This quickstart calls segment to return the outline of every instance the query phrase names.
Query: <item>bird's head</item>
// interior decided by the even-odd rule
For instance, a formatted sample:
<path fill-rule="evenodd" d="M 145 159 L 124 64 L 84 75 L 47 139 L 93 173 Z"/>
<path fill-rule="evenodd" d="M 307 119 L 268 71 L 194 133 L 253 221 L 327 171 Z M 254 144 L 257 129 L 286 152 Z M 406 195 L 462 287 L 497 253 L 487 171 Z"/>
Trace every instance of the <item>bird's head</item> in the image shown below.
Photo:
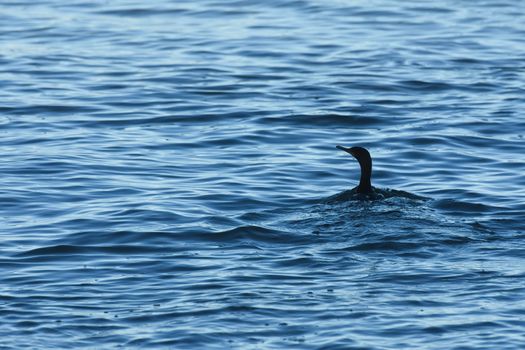
<path fill-rule="evenodd" d="M 364 164 L 371 163 L 371 157 L 369 151 L 362 147 L 351 147 L 349 148 L 338 145 L 336 147 L 339 149 L 344 151 L 352 155 L 353 157 L 357 159 L 360 164 Z"/>

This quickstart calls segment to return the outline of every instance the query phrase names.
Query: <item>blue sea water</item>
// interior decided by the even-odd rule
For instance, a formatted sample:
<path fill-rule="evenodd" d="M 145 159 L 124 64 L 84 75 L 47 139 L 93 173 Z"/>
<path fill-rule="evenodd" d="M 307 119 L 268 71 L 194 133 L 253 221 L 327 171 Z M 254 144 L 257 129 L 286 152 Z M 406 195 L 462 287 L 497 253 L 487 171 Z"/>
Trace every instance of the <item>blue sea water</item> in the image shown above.
<path fill-rule="evenodd" d="M 518 1 L 467 1 L 217 0 L 13 1 L 0 1 L 0 349 L 525 349 L 525 5 Z M 360 167 L 349 155 L 334 148 L 337 144 L 368 147 L 374 159 L 373 186 L 395 194 L 382 200 L 362 201 L 340 195 L 357 184 Z"/>

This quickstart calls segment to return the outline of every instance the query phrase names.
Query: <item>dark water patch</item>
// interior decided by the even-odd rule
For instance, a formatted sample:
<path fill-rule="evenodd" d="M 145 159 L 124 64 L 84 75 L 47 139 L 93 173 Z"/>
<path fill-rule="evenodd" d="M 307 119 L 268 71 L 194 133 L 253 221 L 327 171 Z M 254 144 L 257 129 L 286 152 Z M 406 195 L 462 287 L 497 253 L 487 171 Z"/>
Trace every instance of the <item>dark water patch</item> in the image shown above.
<path fill-rule="evenodd" d="M 216 232 L 200 233 L 193 233 L 191 237 L 194 239 L 198 238 L 224 244 L 237 244 L 241 242 L 250 242 L 263 244 L 267 243 L 284 244 L 304 244 L 304 238 L 300 234 L 281 231 L 253 225 L 243 226 L 228 230 Z"/>
<path fill-rule="evenodd" d="M 86 255 L 99 253 L 100 254 L 106 253 L 113 254 L 122 254 L 126 255 L 133 254 L 151 253 L 153 251 L 159 251 L 159 248 L 154 248 L 142 246 L 123 245 L 102 247 L 104 246 L 84 246 L 62 245 L 57 245 L 48 247 L 36 248 L 29 251 L 17 254 L 20 257 L 41 257 L 45 256 L 50 257 L 52 256 L 61 259 L 67 258 L 68 259 L 72 259 L 76 255 Z"/>
<path fill-rule="evenodd" d="M 35 105 L 37 106 L 15 107 L 2 107 L 3 111 L 7 112 L 14 115 L 36 115 L 59 114 L 78 113 L 76 114 L 98 111 L 101 109 L 99 108 L 85 106 L 71 105 Z"/>
<path fill-rule="evenodd" d="M 189 11 L 187 9 L 179 8 L 180 9 L 172 8 L 127 8 L 123 9 L 118 9 L 99 11 L 95 11 L 96 14 L 116 16 L 119 17 L 139 17 L 156 16 L 167 16 L 184 14 Z"/>
<path fill-rule="evenodd" d="M 455 12 L 455 9 L 448 8 L 435 6 L 423 6 L 419 5 L 417 6 L 407 6 L 405 9 L 409 11 L 422 12 L 420 13 L 426 14 L 430 13 L 441 14 L 450 14 Z"/>
<path fill-rule="evenodd" d="M 257 122 L 263 124 L 284 124 L 288 125 L 293 124 L 308 126 L 327 125 L 330 127 L 338 127 L 347 126 L 367 128 L 380 123 L 379 119 L 369 116 L 347 115 L 337 114 L 300 115 L 276 116 L 264 118 L 258 118 Z"/>
<path fill-rule="evenodd" d="M 138 125 L 174 124 L 181 123 L 192 123 L 190 124 L 201 123 L 206 124 L 218 119 L 218 114 L 203 113 L 182 115 L 172 115 L 147 117 L 142 114 L 130 118 L 129 113 L 124 113 L 125 117 L 116 119 L 109 119 L 106 117 L 114 117 L 115 114 L 108 115 L 107 113 L 99 114 L 99 118 L 95 120 L 75 120 L 73 124 L 92 128 L 117 126 L 122 127 L 130 127 Z M 260 115 L 265 115 L 262 113 L 247 111 L 243 112 L 224 113 L 220 114 L 221 123 L 222 122 L 229 120 L 233 122 L 240 119 L 241 120 Z M 171 108 L 167 108 L 168 112 Z"/>
<path fill-rule="evenodd" d="M 496 208 L 480 203 L 476 203 L 466 202 L 448 199 L 448 200 L 444 199 L 444 200 L 435 201 L 433 204 L 434 207 L 445 211 L 449 213 L 449 214 L 461 216 L 471 213 L 478 214 L 492 211 Z"/>
<path fill-rule="evenodd" d="M 400 84 L 403 88 L 416 89 L 421 92 L 439 92 L 454 89 L 454 86 L 448 83 L 444 82 L 431 82 L 416 80 L 408 80 L 406 81 L 401 81 Z"/>
<path fill-rule="evenodd" d="M 131 245 L 135 244 L 156 247 L 162 247 L 164 246 L 172 252 L 176 251 L 181 248 L 176 243 L 178 238 L 180 238 L 179 233 L 168 231 L 134 231 L 128 230 L 104 231 L 92 231 L 78 231 L 68 235 L 62 242 L 72 242 L 80 246 L 84 246 L 109 244 L 113 244 L 117 247 L 121 245 Z M 187 233 L 183 233 L 185 238 L 191 238 L 191 234 Z"/>
<path fill-rule="evenodd" d="M 385 242 L 364 243 L 354 246 L 346 248 L 346 250 L 351 251 L 395 251 L 397 254 L 401 251 L 413 249 L 420 249 L 420 243 L 397 242 L 393 242 L 383 241 Z"/>

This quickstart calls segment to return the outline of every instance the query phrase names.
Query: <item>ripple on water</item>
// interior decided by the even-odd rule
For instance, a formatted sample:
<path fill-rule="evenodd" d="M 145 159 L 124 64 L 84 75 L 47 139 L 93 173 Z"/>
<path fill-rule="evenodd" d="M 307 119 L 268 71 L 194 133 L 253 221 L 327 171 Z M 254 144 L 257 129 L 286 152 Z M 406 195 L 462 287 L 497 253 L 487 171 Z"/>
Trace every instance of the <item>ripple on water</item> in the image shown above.
<path fill-rule="evenodd" d="M 524 174 L 523 147 L 523 35 L 519 3 L 508 1 L 473 3 L 405 4 L 382 1 L 349 4 L 341 1 L 158 1 L 153 5 L 125 0 L 111 2 L 10 2 L 0 3 L 0 102 L 0 173 L 0 305 L 2 349 L 127 348 L 199 348 L 402 349 L 523 348 L 523 309 Z M 359 177 L 359 164 L 333 148 L 336 144 L 367 146 L 374 158 L 374 184 L 381 196 L 375 200 L 361 200 L 351 195 Z"/>

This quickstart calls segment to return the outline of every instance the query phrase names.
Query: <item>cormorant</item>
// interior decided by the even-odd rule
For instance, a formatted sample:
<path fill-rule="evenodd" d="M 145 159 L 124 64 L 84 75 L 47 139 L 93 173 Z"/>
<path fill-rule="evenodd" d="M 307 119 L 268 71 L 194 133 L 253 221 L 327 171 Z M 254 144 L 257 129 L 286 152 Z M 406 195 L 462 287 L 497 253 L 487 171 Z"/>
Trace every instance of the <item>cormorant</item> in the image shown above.
<path fill-rule="evenodd" d="M 352 190 L 352 192 L 362 194 L 371 194 L 375 192 L 371 184 L 372 164 L 372 160 L 369 152 L 365 148 L 359 147 L 354 147 L 348 148 L 338 145 L 337 144 L 336 148 L 340 149 L 352 155 L 360 163 L 361 173 L 359 185 Z"/>

